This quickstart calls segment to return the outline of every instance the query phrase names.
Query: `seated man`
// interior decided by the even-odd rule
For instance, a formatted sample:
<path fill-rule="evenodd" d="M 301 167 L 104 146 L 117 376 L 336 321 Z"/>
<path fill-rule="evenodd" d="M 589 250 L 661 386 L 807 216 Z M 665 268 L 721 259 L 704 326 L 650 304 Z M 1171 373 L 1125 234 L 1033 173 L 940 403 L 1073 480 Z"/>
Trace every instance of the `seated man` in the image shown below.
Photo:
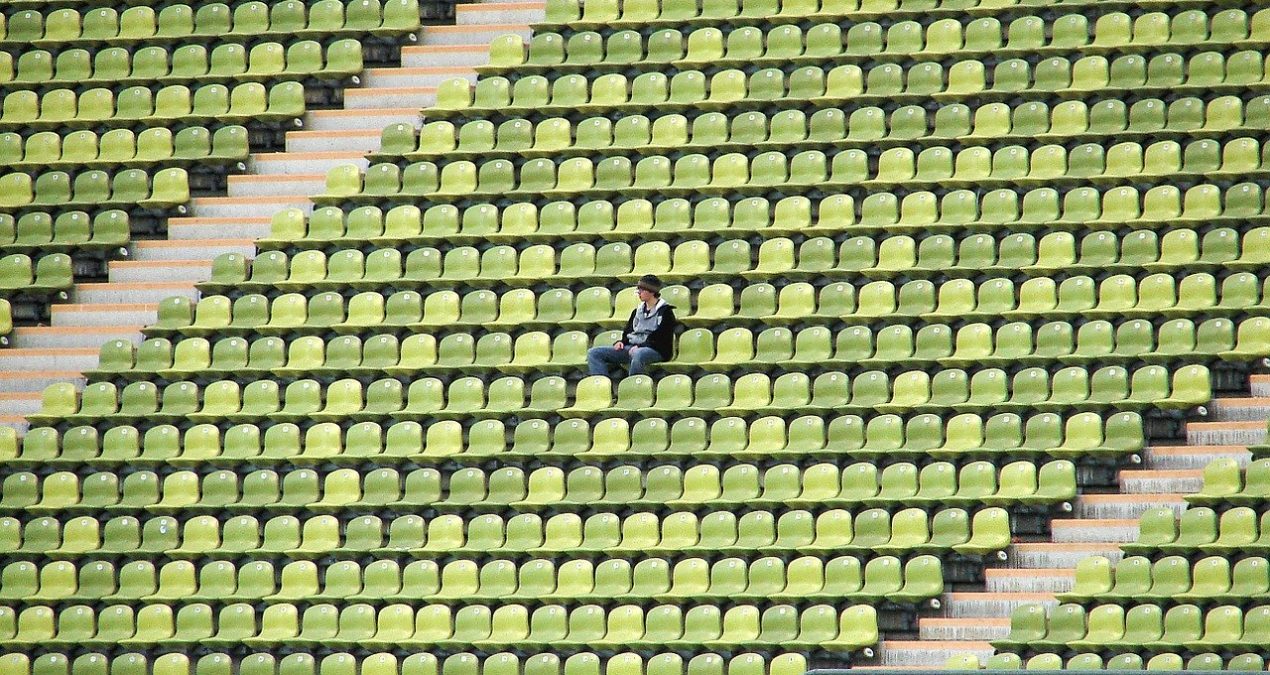
<path fill-rule="evenodd" d="M 633 310 L 621 339 L 611 347 L 593 347 L 587 353 L 588 374 L 612 376 L 613 366 L 628 365 L 630 375 L 644 374 L 650 364 L 662 361 L 673 355 L 673 341 L 677 323 L 672 306 L 659 297 L 663 282 L 655 275 L 645 275 L 639 279 L 635 289 L 642 303 Z"/>

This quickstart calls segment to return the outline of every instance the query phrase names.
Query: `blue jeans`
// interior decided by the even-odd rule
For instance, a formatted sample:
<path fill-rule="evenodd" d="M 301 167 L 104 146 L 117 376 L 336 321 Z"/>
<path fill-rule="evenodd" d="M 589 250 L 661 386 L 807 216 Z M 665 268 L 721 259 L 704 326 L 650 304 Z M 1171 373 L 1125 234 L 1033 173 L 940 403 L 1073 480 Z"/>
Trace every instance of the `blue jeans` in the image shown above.
<path fill-rule="evenodd" d="M 629 365 L 629 374 L 634 375 L 645 374 L 648 365 L 665 360 L 657 351 L 647 347 L 627 347 L 620 349 L 609 347 L 594 347 L 588 350 L 587 355 L 588 370 L 590 375 L 599 375 L 612 376 L 612 371 L 615 366 Z"/>

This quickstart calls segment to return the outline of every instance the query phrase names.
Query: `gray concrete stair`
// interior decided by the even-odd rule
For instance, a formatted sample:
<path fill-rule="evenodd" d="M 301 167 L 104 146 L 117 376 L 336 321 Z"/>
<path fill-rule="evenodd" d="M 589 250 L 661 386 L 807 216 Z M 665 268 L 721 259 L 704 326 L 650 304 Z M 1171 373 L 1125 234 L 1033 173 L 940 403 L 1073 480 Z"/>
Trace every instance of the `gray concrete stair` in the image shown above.
<path fill-rule="evenodd" d="M 456 5 L 455 18 L 456 27 L 483 26 L 492 24 L 529 23 L 541 21 L 545 14 L 545 2 L 482 2 Z M 427 41 L 427 31 L 423 38 Z"/>
<path fill-rule="evenodd" d="M 1265 442 L 1267 422 L 1263 420 L 1259 421 L 1190 422 L 1186 426 L 1186 436 L 1188 444 L 1204 446 L 1215 445 L 1237 445 L 1244 446 L 1258 444 Z"/>
<path fill-rule="evenodd" d="M 1209 462 L 1221 458 L 1231 458 L 1245 466 L 1252 458 L 1246 446 L 1237 445 L 1185 446 L 1153 446 L 1147 449 L 1150 457 L 1149 461 L 1152 466 L 1160 470 L 1181 469 L 1203 469 Z"/>
<path fill-rule="evenodd" d="M 944 616 L 962 618 L 995 618 L 1008 617 L 1010 612 L 1022 605 L 1038 603 L 1045 604 L 1058 604 L 1053 593 L 1023 592 L 1002 593 L 998 592 L 953 592 L 944 594 Z"/>
<path fill-rule="evenodd" d="M 190 206 L 190 215 L 201 217 L 230 218 L 243 218 L 270 217 L 278 211 L 287 208 L 298 208 L 308 213 L 312 211 L 313 203 L 305 197 L 296 195 L 286 196 L 265 195 L 267 196 L 242 196 L 208 197 L 192 199 Z"/>
<path fill-rule="evenodd" d="M 352 164 L 364 169 L 369 164 L 364 151 L 326 151 L 266 153 L 252 155 L 251 165 L 256 174 L 276 178 L 297 174 L 320 175 L 324 177 L 329 170 L 337 166 Z"/>
<path fill-rule="evenodd" d="M 221 218 L 207 217 L 188 217 L 170 220 L 168 229 L 169 239 L 188 242 L 192 240 L 220 240 L 249 241 L 268 236 L 271 230 L 272 214 L 265 216 Z M 181 244 L 170 244 L 176 246 Z"/>
<path fill-rule="evenodd" d="M 982 662 L 994 652 L 988 641 L 961 641 L 923 640 L 911 641 L 885 640 L 880 643 L 878 651 L 878 659 L 881 665 L 907 668 L 916 667 L 938 668 L 943 666 L 949 657 L 957 654 L 972 653 L 978 656 Z"/>
<path fill-rule="evenodd" d="M 489 63 L 488 43 L 482 44 L 428 44 L 402 47 L 402 64 L 403 68 L 448 66 L 455 67 L 473 67 Z"/>
<path fill-rule="evenodd" d="M 27 421 L 25 416 L 21 415 L 0 415 L 0 426 L 10 427 L 16 430 L 19 437 L 25 434 L 30 425 Z"/>
<path fill-rule="evenodd" d="M 1070 590 L 1074 582 L 1074 568 L 1044 568 L 1038 569 L 1016 568 L 990 568 L 985 570 L 984 580 L 985 590 L 989 592 L 1005 593 L 1025 591 L 1058 593 Z"/>
<path fill-rule="evenodd" d="M 530 26 L 526 23 L 487 23 L 477 22 L 462 25 L 446 26 L 428 26 L 423 29 L 422 36 L 423 44 L 428 46 L 483 45 L 487 47 L 493 39 L 506 34 L 519 34 L 527 40 L 532 34 Z M 456 8 L 456 18 L 465 8 L 473 5 L 462 5 Z"/>
<path fill-rule="evenodd" d="M 12 348 L 0 350 L 0 376 L 24 372 L 48 371 L 52 370 L 79 371 L 89 370 L 97 366 L 99 350 L 90 348 L 62 349 L 31 349 Z"/>
<path fill-rule="evenodd" d="M 276 200 L 292 197 L 303 198 L 307 201 L 307 197 L 325 191 L 325 172 L 313 173 L 277 175 L 237 175 L 228 177 L 228 198 L 256 198 Z"/>
<path fill-rule="evenodd" d="M 408 86 L 384 87 L 373 89 L 363 89 L 349 90 L 345 92 L 345 108 L 356 110 L 375 110 L 389 108 L 413 108 L 415 112 L 412 118 L 417 118 L 419 114 L 418 110 L 434 105 L 436 101 L 436 86 Z M 395 120 L 391 123 L 408 120 Z"/>
<path fill-rule="evenodd" d="M 1014 568 L 1033 569 L 1074 569 L 1079 560 L 1092 555 L 1100 555 L 1117 561 L 1124 555 L 1117 544 L 1106 542 L 1087 542 L 1073 543 L 1050 542 L 1021 543 L 1012 545 L 1008 551 L 1006 566 Z"/>
<path fill-rule="evenodd" d="M 190 260 L 138 261 L 112 261 L 108 266 L 108 280 L 113 283 L 178 282 L 184 282 L 192 285 L 208 279 L 211 273 L 211 259 L 206 259 Z"/>
<path fill-rule="evenodd" d="M 1208 419 L 1215 422 L 1232 421 L 1264 421 L 1270 417 L 1270 398 L 1262 397 L 1244 397 L 1240 398 L 1224 398 L 1214 400 L 1208 407 L 1209 412 Z"/>
<path fill-rule="evenodd" d="M 169 297 L 180 295 L 192 298 L 197 297 L 197 291 L 192 285 L 179 282 L 111 283 L 76 284 L 72 292 L 72 302 L 80 304 L 143 303 L 155 304 Z"/>
<path fill-rule="evenodd" d="M 138 344 L 144 339 L 140 332 L 144 325 L 119 325 L 83 327 L 79 326 L 59 327 L 23 327 L 15 329 L 11 337 L 11 345 L 15 348 L 87 348 L 97 350 L 106 341 L 117 339 L 126 339 Z"/>
<path fill-rule="evenodd" d="M 41 396 L 39 390 L 31 393 L 24 392 L 12 393 L 0 393 L 0 415 L 4 416 L 11 415 L 28 415 L 39 412 L 41 405 Z"/>
<path fill-rule="evenodd" d="M 1099 519 L 1087 518 L 1052 520 L 1052 541 L 1060 543 L 1122 543 L 1136 541 L 1139 531 L 1139 522 L 1137 518 L 1105 518 Z"/>
<path fill-rule="evenodd" d="M 385 126 L 400 123 L 418 124 L 421 116 L 420 106 L 412 105 L 372 109 L 366 108 L 315 111 L 308 114 L 309 123 L 305 128 L 315 131 L 344 131 L 353 130 L 362 131 L 373 130 L 377 135 Z"/>
<path fill-rule="evenodd" d="M 1009 619 L 976 617 L 966 618 L 922 617 L 919 621 L 919 636 L 921 640 L 958 641 L 990 641 L 1008 636 L 1010 627 Z"/>
<path fill-rule="evenodd" d="M 344 152 L 355 153 L 359 156 L 378 150 L 380 146 L 381 129 L 368 128 L 364 129 L 310 131 L 289 132 L 286 137 L 286 152 Z M 416 114 L 416 124 L 420 117 Z"/>
<path fill-rule="evenodd" d="M 157 320 L 158 302 L 153 303 L 103 303 L 59 305 L 52 308 L 51 323 L 54 327 L 88 327 L 110 326 L 125 322 L 140 325 L 149 325 Z"/>
<path fill-rule="evenodd" d="M 370 91 L 383 88 L 410 87 L 435 87 L 450 79 L 463 78 L 475 83 L 477 74 L 474 69 L 464 66 L 422 66 L 418 67 L 388 68 L 368 69 L 364 81 L 365 90 Z"/>
<path fill-rule="evenodd" d="M 220 254 L 234 252 L 249 256 L 254 254 L 253 239 L 229 239 L 183 240 L 157 240 L 134 243 L 133 261 L 138 262 L 175 261 L 187 261 L 193 259 L 211 260 Z"/>
<path fill-rule="evenodd" d="M 1075 502 L 1073 515 L 1078 519 L 1136 518 L 1149 509 L 1162 506 L 1170 507 L 1180 512 L 1186 505 L 1180 494 L 1099 494 L 1078 496 Z"/>
<path fill-rule="evenodd" d="M 1145 495 L 1163 493 L 1189 493 L 1198 491 L 1202 486 L 1202 469 L 1132 469 L 1121 471 L 1119 477 L 1120 488 L 1123 493 L 1130 494 Z"/>

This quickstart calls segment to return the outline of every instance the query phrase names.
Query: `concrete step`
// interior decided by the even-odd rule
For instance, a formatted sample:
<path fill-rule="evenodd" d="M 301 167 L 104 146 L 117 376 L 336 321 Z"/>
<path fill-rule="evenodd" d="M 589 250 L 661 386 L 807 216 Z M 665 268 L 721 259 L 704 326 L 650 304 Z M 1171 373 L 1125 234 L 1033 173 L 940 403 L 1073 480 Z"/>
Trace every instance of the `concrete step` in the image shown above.
<path fill-rule="evenodd" d="M 50 370 L 73 371 L 81 372 L 97 367 L 99 350 L 90 348 L 79 349 L 0 349 L 0 376 L 13 375 L 17 380 L 25 373 Z"/>
<path fill-rule="evenodd" d="M 399 123 L 419 124 L 421 114 L 419 106 L 411 104 L 404 107 L 398 107 L 374 109 L 348 109 L 315 111 L 310 113 L 310 122 L 306 127 L 312 131 L 356 130 L 361 131 L 369 129 L 381 130 L 385 127 Z"/>
<path fill-rule="evenodd" d="M 454 66 L 473 67 L 490 63 L 488 44 L 456 45 L 415 45 L 402 47 L 401 63 L 404 68 L 421 67 Z"/>
<path fill-rule="evenodd" d="M 234 252 L 253 257 L 255 250 L 254 239 L 235 239 L 179 240 L 160 240 L 137 242 L 133 259 L 138 262 L 173 261 L 187 261 L 193 259 L 211 260 L 220 254 Z"/>
<path fill-rule="evenodd" d="M 84 348 L 99 349 L 101 345 L 110 340 L 125 339 L 139 345 L 144 339 L 140 332 L 144 324 L 80 327 L 23 327 L 15 329 L 11 337 L 11 345 L 16 348 Z"/>
<path fill-rule="evenodd" d="M 48 369 L 42 370 L 0 372 L 0 392 L 11 393 L 39 393 L 52 384 L 68 382 L 73 382 L 82 389 L 83 383 L 82 372 L 76 370 Z"/>
<path fill-rule="evenodd" d="M 266 216 L 221 218 L 197 217 L 174 218 L 169 220 L 168 229 L 169 239 L 185 241 L 194 240 L 221 240 L 226 239 L 253 240 L 270 235 L 272 214 Z"/>
<path fill-rule="evenodd" d="M 97 283 L 77 284 L 72 291 L 72 302 L 82 304 L 151 303 L 157 303 L 169 297 L 177 295 L 193 298 L 197 296 L 197 291 L 192 285 L 179 282 L 152 282 L 148 283 Z"/>
<path fill-rule="evenodd" d="M 1053 542 L 1068 543 L 1120 543 L 1136 541 L 1139 533 L 1139 522 L 1137 518 L 1104 519 L 1083 518 L 1079 519 L 1054 519 L 1051 524 Z"/>
<path fill-rule="evenodd" d="M 530 26 L 525 23 L 510 23 L 506 24 L 483 24 L 425 26 L 422 32 L 421 44 L 427 46 L 443 45 L 448 46 L 458 45 L 483 47 L 487 49 L 493 39 L 506 34 L 518 34 L 528 40 L 532 33 Z"/>
<path fill-rule="evenodd" d="M 978 656 L 981 661 L 986 660 L 995 651 L 987 641 L 907 641 L 885 640 L 879 644 L 879 663 L 884 666 L 915 666 L 942 667 L 950 656 L 969 652 Z"/>
<path fill-rule="evenodd" d="M 1012 568 L 1029 569 L 1059 569 L 1074 568 L 1081 559 L 1094 555 L 1106 557 L 1113 562 L 1118 562 L 1124 555 L 1118 545 L 1111 543 L 1084 542 L 1080 543 L 1054 542 L 1014 543 L 1008 550 L 1007 565 Z"/>
<path fill-rule="evenodd" d="M 54 305 L 51 309 L 51 326 L 56 327 L 79 327 L 88 328 L 100 326 L 108 327 L 124 322 L 139 325 L 150 325 L 157 321 L 158 302 L 153 303 L 107 303 Z"/>
<path fill-rule="evenodd" d="M 13 428 L 17 431 L 19 437 L 23 436 L 29 427 L 29 423 L 24 416 L 18 415 L 8 415 L 4 416 L 0 416 L 0 426 L 5 426 Z"/>
<path fill-rule="evenodd" d="M 1070 590 L 1074 582 L 1074 569 L 1067 568 L 1049 569 L 987 568 L 984 572 L 985 590 L 989 592 L 1049 592 L 1056 593 Z"/>
<path fill-rule="evenodd" d="M 921 640 L 956 641 L 988 641 L 1008 637 L 1010 629 L 1010 622 L 1008 618 L 986 618 L 982 617 L 964 618 L 922 617 L 919 621 L 919 636 Z"/>
<path fill-rule="evenodd" d="M 545 2 L 484 2 L 455 5 L 455 22 L 457 26 L 465 26 L 482 27 L 486 25 L 520 22 L 531 23 L 542 21 L 545 15 Z"/>
<path fill-rule="evenodd" d="M 437 86 L 398 86 L 369 89 L 345 89 L 344 106 L 350 110 L 373 110 L 387 108 L 413 108 L 417 110 L 435 105 Z"/>
<path fill-rule="evenodd" d="M 108 265 L 108 279 L 113 283 L 172 282 L 185 282 L 192 285 L 210 279 L 211 269 L 211 259 L 199 260 L 137 261 L 111 261 Z"/>
<path fill-rule="evenodd" d="M 1201 469 L 1215 459 L 1224 458 L 1233 459 L 1245 466 L 1251 459 L 1251 454 L 1245 446 L 1233 445 L 1188 446 L 1151 446 L 1146 451 L 1146 465 L 1160 470 L 1183 469 Z"/>
<path fill-rule="evenodd" d="M 1119 484 L 1122 492 L 1128 494 L 1143 494 L 1174 493 L 1187 494 L 1199 491 L 1202 487 L 1202 470 L 1194 469 L 1134 469 L 1132 470 L 1122 470 L 1119 475 Z"/>
<path fill-rule="evenodd" d="M 1158 493 L 1156 494 L 1113 494 L 1081 495 L 1077 497 L 1073 514 L 1073 518 L 1136 518 L 1148 509 L 1163 506 L 1171 507 L 1180 512 L 1187 505 L 1180 494 Z"/>
<path fill-rule="evenodd" d="M 475 83 L 477 74 L 471 67 L 463 66 L 417 66 L 419 67 L 377 68 L 367 70 L 363 80 L 363 88 L 374 89 L 404 87 L 435 87 L 450 79 L 463 78 Z"/>
<path fill-rule="evenodd" d="M 1265 442 L 1267 423 L 1264 419 L 1259 421 L 1190 422 L 1186 424 L 1186 436 L 1188 444 L 1197 446 L 1212 445 L 1249 445 L 1260 444 Z"/>
<path fill-rule="evenodd" d="M 236 175 L 228 177 L 228 196 L 232 198 L 239 197 L 271 198 L 276 200 L 280 197 L 306 197 L 321 193 L 325 187 L 325 172 L 314 173 L 279 175 Z"/>
<path fill-rule="evenodd" d="M 1252 396 L 1270 396 L 1270 375 L 1264 374 L 1255 374 L 1250 376 L 1250 392 Z"/>
<path fill-rule="evenodd" d="M 41 405 L 41 395 L 37 390 L 36 392 L 0 393 L 0 416 L 21 415 L 25 416 L 39 412 Z"/>
<path fill-rule="evenodd" d="M 1058 604 L 1054 594 L 1041 592 L 1017 592 L 1011 593 L 989 592 L 953 592 L 944 594 L 944 615 L 950 618 L 991 618 L 1008 617 L 1013 610 L 1021 605 L 1036 604 L 1054 605 Z"/>
<path fill-rule="evenodd" d="M 353 151 L 299 152 L 290 151 L 282 153 L 261 153 L 252 156 L 252 170 L 258 175 L 266 175 L 272 177 L 288 176 L 293 174 L 326 175 L 329 170 L 337 166 L 351 164 L 364 168 L 368 165 L 364 152 Z"/>
<path fill-rule="evenodd" d="M 377 150 L 380 146 L 382 128 L 369 128 L 363 129 L 288 132 L 286 139 L 286 152 L 349 152 L 361 155 Z"/>
<path fill-rule="evenodd" d="M 260 196 L 204 197 L 190 200 L 190 215 L 200 217 L 227 218 L 270 218 L 275 213 L 286 208 L 300 208 L 307 213 L 312 211 L 313 203 L 307 199 L 297 195 L 287 196 Z M 320 186 L 314 193 L 321 190 Z"/>
<path fill-rule="evenodd" d="M 1208 419 L 1215 422 L 1226 421 L 1264 421 L 1270 417 L 1270 398 L 1256 397 L 1246 397 L 1242 398 L 1222 398 L 1213 400 L 1208 407 L 1209 412 Z"/>

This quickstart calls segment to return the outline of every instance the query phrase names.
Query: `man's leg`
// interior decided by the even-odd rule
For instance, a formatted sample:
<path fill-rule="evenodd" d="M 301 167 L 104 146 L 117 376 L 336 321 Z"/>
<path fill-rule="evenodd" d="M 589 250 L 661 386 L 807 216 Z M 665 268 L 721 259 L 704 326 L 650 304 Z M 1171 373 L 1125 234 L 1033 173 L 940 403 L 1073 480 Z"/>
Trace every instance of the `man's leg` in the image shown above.
<path fill-rule="evenodd" d="M 612 376 L 612 367 L 626 364 L 629 360 L 631 355 L 625 350 L 619 350 L 613 347 L 605 347 L 601 346 L 588 349 L 587 356 L 588 371 L 590 375 L 599 375 Z"/>
<path fill-rule="evenodd" d="M 639 347 L 634 349 L 631 359 L 630 374 L 635 375 L 646 374 L 647 366 L 665 360 L 657 351 L 647 347 Z"/>

